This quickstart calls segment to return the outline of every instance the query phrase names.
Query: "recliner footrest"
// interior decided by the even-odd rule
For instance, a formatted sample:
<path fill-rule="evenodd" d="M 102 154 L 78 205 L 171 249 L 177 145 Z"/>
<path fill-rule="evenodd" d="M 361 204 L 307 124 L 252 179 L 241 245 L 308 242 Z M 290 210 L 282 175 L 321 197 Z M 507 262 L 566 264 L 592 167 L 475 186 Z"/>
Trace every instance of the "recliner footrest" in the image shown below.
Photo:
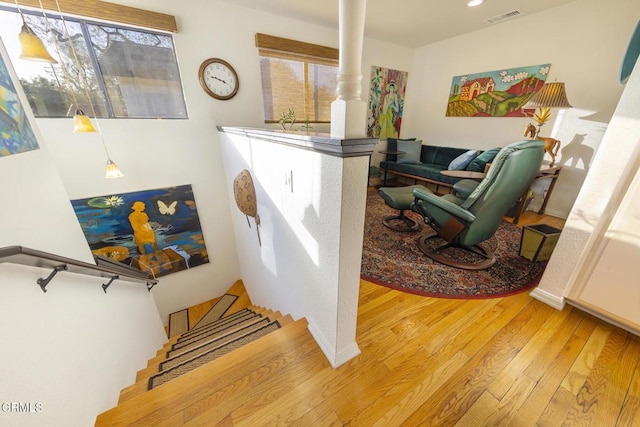
<path fill-rule="evenodd" d="M 385 217 L 383 219 L 383 224 L 392 230 L 405 232 L 418 230 L 420 227 L 419 223 L 413 219 L 405 216 L 404 211 L 410 209 L 414 200 L 413 189 L 416 188 L 427 189 L 423 186 L 417 185 L 402 187 L 381 187 L 378 192 L 387 205 L 395 209 L 399 210 L 399 214 Z M 403 221 L 398 225 L 398 221 Z"/>
<path fill-rule="evenodd" d="M 382 197 L 386 204 L 395 209 L 400 210 L 409 210 L 414 200 L 413 189 L 416 188 L 427 190 L 423 185 L 413 185 L 412 186 L 398 187 L 383 187 L 378 190 L 379 195 Z"/>

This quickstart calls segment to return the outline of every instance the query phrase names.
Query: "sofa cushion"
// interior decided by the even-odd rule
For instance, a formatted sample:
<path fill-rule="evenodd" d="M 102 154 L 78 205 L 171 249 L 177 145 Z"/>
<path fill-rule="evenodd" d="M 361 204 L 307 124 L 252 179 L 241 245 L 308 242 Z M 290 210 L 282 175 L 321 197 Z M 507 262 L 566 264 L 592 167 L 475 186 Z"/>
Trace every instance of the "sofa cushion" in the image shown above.
<path fill-rule="evenodd" d="M 398 148 L 397 143 L 399 139 L 395 138 L 387 138 L 387 144 L 386 151 L 398 151 Z M 397 155 L 393 155 L 387 154 L 386 156 L 386 160 L 389 161 L 393 161 L 393 162 L 397 161 Z M 402 139 L 400 140 L 407 141 L 414 141 L 417 139 L 415 138 L 405 138 L 407 139 Z"/>
<path fill-rule="evenodd" d="M 422 140 L 415 141 L 407 140 L 398 140 L 397 143 L 398 151 L 405 152 L 402 154 L 398 154 L 397 159 L 397 163 L 401 164 L 406 163 L 416 164 L 420 163 L 420 157 L 422 145 Z"/>
<path fill-rule="evenodd" d="M 496 147 L 485 151 L 480 154 L 467 165 L 466 170 L 469 171 L 480 172 L 484 172 L 486 164 L 491 162 L 496 156 L 500 150 L 500 147 Z"/>
<path fill-rule="evenodd" d="M 470 150 L 460 155 L 451 161 L 448 166 L 448 170 L 464 170 L 469 164 L 472 160 L 476 158 L 478 154 L 478 150 Z"/>
<path fill-rule="evenodd" d="M 430 163 L 441 165 L 442 169 L 446 169 L 451 162 L 453 160 L 460 155 L 468 151 L 468 148 L 442 147 L 437 147 L 437 150 L 433 159 Z"/>

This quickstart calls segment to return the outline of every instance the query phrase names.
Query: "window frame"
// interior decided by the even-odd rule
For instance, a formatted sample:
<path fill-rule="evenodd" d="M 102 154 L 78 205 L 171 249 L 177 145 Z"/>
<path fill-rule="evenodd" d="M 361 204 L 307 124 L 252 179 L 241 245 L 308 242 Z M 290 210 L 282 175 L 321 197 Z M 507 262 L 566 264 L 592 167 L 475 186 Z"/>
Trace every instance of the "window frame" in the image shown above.
<path fill-rule="evenodd" d="M 102 93 L 94 95 L 103 99 L 106 116 L 98 114 L 98 119 L 136 119 L 143 120 L 150 119 L 157 120 L 159 116 L 116 116 L 115 112 L 92 41 L 88 25 L 103 26 L 119 30 L 134 31 L 142 33 L 159 34 L 171 38 L 173 56 L 178 72 L 181 97 L 185 108 L 184 116 L 160 117 L 164 120 L 188 120 L 189 116 L 182 78 L 175 47 L 175 43 L 172 32 L 158 28 L 142 27 L 116 22 L 98 20 L 76 15 L 70 15 L 63 10 L 62 15 L 57 11 L 52 11 L 45 8 L 45 12 L 28 8 L 21 4 L 20 12 L 17 7 L 4 4 L 0 2 L 0 11 L 6 11 L 18 14 L 35 16 L 42 19 L 62 19 L 67 22 L 79 25 L 83 38 L 89 59 L 93 68 L 96 82 Z M 33 115 L 37 118 L 55 119 L 72 117 L 69 115 L 64 116 L 58 115 L 38 115 L 35 110 Z M 146 13 L 156 14 L 150 11 L 139 10 Z M 176 19 L 169 15 L 164 15 L 173 18 L 174 24 Z M 89 102 L 93 102 L 93 96 Z M 96 111 L 101 109 L 96 107 Z"/>
<path fill-rule="evenodd" d="M 309 83 L 308 74 L 310 65 L 336 66 L 336 77 L 339 72 L 339 49 L 265 34 L 261 33 L 255 33 L 255 42 L 260 60 L 264 57 L 301 62 L 303 65 L 303 70 L 304 78 L 303 82 L 305 99 L 309 98 Z M 331 122 L 330 116 L 327 120 L 310 120 L 309 123 L 320 124 L 327 124 Z M 271 124 L 279 123 L 279 119 L 267 119 L 265 114 L 264 123 Z M 264 92 L 262 94 L 264 98 Z"/>

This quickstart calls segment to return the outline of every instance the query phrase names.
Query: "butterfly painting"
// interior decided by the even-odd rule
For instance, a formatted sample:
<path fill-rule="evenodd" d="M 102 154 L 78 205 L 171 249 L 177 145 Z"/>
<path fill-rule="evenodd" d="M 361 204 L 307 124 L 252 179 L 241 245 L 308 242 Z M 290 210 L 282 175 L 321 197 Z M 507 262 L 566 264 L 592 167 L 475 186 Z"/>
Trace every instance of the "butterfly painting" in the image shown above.
<path fill-rule="evenodd" d="M 158 208 L 160 213 L 164 215 L 174 215 L 176 211 L 177 201 L 167 204 L 160 200 L 157 201 Z"/>
<path fill-rule="evenodd" d="M 209 262 L 196 205 L 191 185 L 180 186 L 117 194 L 112 194 L 81 199 L 71 201 L 73 207 L 93 254 L 108 257 L 147 272 L 154 277 L 158 277 L 197 266 Z"/>

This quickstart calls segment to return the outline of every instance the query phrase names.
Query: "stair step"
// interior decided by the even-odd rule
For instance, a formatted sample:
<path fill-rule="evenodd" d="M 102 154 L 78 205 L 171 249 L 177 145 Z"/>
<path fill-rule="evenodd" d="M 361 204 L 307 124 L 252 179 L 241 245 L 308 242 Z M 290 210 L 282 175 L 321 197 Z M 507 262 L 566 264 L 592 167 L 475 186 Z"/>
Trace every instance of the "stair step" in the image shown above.
<path fill-rule="evenodd" d="M 197 327 L 192 327 L 190 330 L 183 333 L 182 336 L 183 337 L 199 333 L 199 332 L 208 328 L 215 327 L 215 325 L 220 324 L 245 314 L 248 312 L 256 312 L 249 307 L 247 307 L 231 315 L 226 316 L 216 321 L 203 326 Z"/>
<path fill-rule="evenodd" d="M 181 335 L 172 346 L 172 348 L 178 348 L 185 345 L 189 342 L 197 340 L 201 337 L 217 331 L 223 330 L 234 325 L 242 322 L 253 317 L 260 316 L 251 310 L 239 312 L 243 314 L 231 318 L 222 322 L 213 323 L 207 326 L 190 331 L 190 333 Z"/>
<path fill-rule="evenodd" d="M 133 385 L 123 388 L 120 393 L 118 403 L 120 404 L 148 391 L 148 379 L 154 374 L 158 373 L 158 368 L 157 365 L 146 371 L 146 375 L 140 374 L 140 379 L 137 379 Z M 289 314 L 287 316 L 277 319 L 282 326 L 283 327 L 291 323 L 295 323 Z M 238 352 L 234 352 L 234 354 L 239 353 L 243 353 L 244 348 Z M 253 342 L 246 345 L 250 346 Z"/>
<path fill-rule="evenodd" d="M 175 336 L 181 335 L 189 330 L 189 322 L 188 309 L 185 309 L 169 314 L 169 322 L 168 337 L 171 338 Z"/>
<path fill-rule="evenodd" d="M 200 320 L 195 324 L 193 328 L 196 328 L 204 326 L 221 318 L 222 318 L 227 311 L 233 304 L 238 298 L 238 296 L 227 293 L 222 296 Z"/>
<path fill-rule="evenodd" d="M 265 319 L 268 322 L 270 318 L 257 315 L 240 322 L 229 326 L 221 330 L 216 330 L 211 333 L 201 337 L 197 340 L 190 341 L 180 347 L 174 348 L 167 352 L 166 358 L 172 358 L 189 351 L 199 348 L 212 342 L 228 338 L 239 333 L 244 329 L 252 327 L 257 323 L 264 323 Z"/>
<path fill-rule="evenodd" d="M 175 416 L 183 423 L 196 416 L 206 416 L 211 414 L 202 411 L 217 411 L 218 406 L 227 405 L 234 400 L 233 393 L 237 392 L 241 396 L 246 395 L 247 387 L 258 388 L 261 394 L 265 394 L 273 384 L 268 381 L 281 369 L 298 369 L 309 372 L 309 367 L 299 367 L 300 362 L 310 355 L 313 359 L 313 367 L 321 363 L 321 368 L 330 367 L 319 348 L 307 330 L 307 323 L 305 319 L 300 319 L 248 344 L 240 350 L 224 355 L 212 362 L 188 372 L 180 377 L 149 391 L 123 398 L 118 406 L 97 416 L 96 426 L 139 425 L 154 425 L 158 423 L 166 423 Z M 192 409 L 198 409 L 197 413 L 187 416 L 186 412 Z M 205 421 L 199 425 L 214 425 L 217 423 Z"/>
<path fill-rule="evenodd" d="M 190 354 L 192 357 L 217 346 L 223 345 L 227 342 L 247 332 L 260 326 L 263 326 L 274 320 L 280 320 L 275 317 L 255 317 L 242 324 L 237 325 L 237 327 L 231 328 L 194 344 L 194 345 L 170 352 L 161 355 L 149 360 L 148 367 L 137 372 L 136 381 L 140 381 L 160 372 L 162 363 L 173 360 L 177 358 L 185 359 L 184 353 Z"/>
<path fill-rule="evenodd" d="M 276 321 L 274 321 L 258 328 L 238 337 L 222 346 L 215 348 L 177 365 L 167 369 L 149 378 L 148 389 L 152 389 L 180 376 L 187 372 L 197 368 L 223 355 L 231 352 L 248 343 L 266 335 L 280 328 L 280 324 Z"/>

